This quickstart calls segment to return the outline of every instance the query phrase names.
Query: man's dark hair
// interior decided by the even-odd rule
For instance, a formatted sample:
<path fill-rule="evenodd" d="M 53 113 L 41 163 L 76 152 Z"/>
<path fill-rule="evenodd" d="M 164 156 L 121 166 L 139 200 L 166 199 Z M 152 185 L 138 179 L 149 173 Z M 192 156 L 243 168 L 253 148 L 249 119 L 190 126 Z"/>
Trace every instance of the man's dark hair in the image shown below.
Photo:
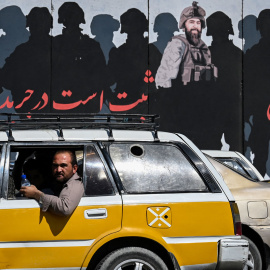
<path fill-rule="evenodd" d="M 69 154 L 71 158 L 71 162 L 72 166 L 77 165 L 77 159 L 74 151 L 63 149 L 59 149 L 61 150 L 57 150 L 54 155 L 54 156 L 58 154 L 60 154 L 69 153 Z"/>

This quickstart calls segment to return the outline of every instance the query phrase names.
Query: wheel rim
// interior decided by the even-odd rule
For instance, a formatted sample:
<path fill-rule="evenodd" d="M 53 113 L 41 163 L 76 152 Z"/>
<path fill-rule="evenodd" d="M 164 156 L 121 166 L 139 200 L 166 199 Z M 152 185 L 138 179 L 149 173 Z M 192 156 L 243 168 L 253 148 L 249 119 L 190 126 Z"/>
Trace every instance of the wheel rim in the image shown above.
<path fill-rule="evenodd" d="M 122 262 L 115 267 L 114 270 L 156 270 L 149 263 L 139 259 L 130 259 Z"/>
<path fill-rule="evenodd" d="M 248 255 L 248 259 L 243 270 L 254 270 L 254 259 L 252 253 L 249 251 Z"/>

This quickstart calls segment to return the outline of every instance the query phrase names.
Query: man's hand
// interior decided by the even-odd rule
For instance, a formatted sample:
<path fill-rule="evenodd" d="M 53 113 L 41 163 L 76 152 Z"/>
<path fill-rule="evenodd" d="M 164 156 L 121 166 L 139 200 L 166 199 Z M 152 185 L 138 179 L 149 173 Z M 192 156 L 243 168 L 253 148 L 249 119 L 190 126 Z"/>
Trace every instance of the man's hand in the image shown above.
<path fill-rule="evenodd" d="M 20 191 L 25 197 L 32 198 L 36 199 L 38 202 L 42 194 L 43 193 L 39 190 L 33 185 L 30 186 L 25 186 L 21 187 Z"/>

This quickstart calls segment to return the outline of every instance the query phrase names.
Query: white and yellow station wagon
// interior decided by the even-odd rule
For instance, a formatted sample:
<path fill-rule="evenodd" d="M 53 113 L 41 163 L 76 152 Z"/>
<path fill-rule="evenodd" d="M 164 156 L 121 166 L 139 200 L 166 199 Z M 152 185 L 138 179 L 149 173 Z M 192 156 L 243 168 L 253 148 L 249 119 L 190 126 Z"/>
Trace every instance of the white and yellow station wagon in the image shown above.
<path fill-rule="evenodd" d="M 248 256 L 248 242 L 241 238 L 241 225 L 237 206 L 232 195 L 220 175 L 204 155 L 189 139 L 182 135 L 157 131 L 154 115 L 104 115 L 97 117 L 90 115 L 45 115 L 33 115 L 29 118 L 15 115 L 6 115 L 7 118 L 0 123 L 1 158 L 0 163 L 0 269 L 54 269 L 127 270 L 208 269 L 243 269 Z M 70 216 L 60 217 L 47 212 L 41 212 L 40 205 L 36 200 L 23 197 L 18 193 L 14 177 L 14 171 L 19 159 L 30 153 L 32 157 L 38 154 L 49 159 L 50 153 L 61 148 L 75 150 L 84 185 L 85 192 L 78 206 Z"/>

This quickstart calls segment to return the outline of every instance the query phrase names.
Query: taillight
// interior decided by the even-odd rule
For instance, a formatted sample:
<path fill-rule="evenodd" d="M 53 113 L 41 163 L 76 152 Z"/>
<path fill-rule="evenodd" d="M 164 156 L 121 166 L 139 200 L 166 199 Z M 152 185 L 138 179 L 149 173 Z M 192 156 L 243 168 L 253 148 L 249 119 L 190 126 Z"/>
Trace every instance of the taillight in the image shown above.
<path fill-rule="evenodd" d="M 238 204 L 234 202 L 230 202 L 231 209 L 232 211 L 234 226 L 235 235 L 242 235 L 242 225 L 241 223 L 239 210 L 237 205 Z"/>

